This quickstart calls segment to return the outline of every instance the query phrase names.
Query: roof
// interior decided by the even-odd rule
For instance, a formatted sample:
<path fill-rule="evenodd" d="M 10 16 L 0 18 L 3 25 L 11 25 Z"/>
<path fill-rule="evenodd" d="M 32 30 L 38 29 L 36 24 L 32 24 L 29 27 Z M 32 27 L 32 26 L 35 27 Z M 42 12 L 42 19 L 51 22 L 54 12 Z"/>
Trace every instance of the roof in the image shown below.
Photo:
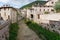
<path fill-rule="evenodd" d="M 13 7 L 6 7 L 2 6 L 1 8 L 0 6 L 0 9 L 7 8 L 11 8 L 15 10 L 17 9 Z"/>
<path fill-rule="evenodd" d="M 20 9 L 23 9 L 23 8 L 29 8 L 32 7 L 32 5 L 35 5 L 35 6 L 39 3 L 40 5 L 45 5 L 48 1 L 34 1 L 34 2 L 30 3 L 20 8 Z M 35 4 L 36 4 L 36 5 Z"/>

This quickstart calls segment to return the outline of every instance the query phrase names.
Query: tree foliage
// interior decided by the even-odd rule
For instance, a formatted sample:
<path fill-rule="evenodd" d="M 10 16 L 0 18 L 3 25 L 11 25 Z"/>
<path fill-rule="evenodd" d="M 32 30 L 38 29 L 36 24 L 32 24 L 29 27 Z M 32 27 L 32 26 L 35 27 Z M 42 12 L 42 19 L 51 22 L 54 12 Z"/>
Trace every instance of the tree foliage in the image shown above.
<path fill-rule="evenodd" d="M 19 28 L 17 23 L 12 23 L 14 24 L 11 24 L 9 28 L 10 28 L 9 31 L 9 40 L 16 40 L 17 35 L 18 31 Z"/>
<path fill-rule="evenodd" d="M 57 2 L 56 3 L 54 7 L 57 12 L 60 12 L 60 0 Z"/>

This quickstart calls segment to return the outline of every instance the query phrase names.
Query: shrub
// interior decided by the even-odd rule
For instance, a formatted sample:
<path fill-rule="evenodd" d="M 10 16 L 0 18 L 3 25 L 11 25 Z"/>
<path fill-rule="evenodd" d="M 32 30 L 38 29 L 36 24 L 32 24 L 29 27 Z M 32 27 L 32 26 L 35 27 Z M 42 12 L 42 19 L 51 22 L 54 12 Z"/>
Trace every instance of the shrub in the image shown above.
<path fill-rule="evenodd" d="M 49 12 L 47 11 L 45 11 L 44 14 L 49 14 Z"/>
<path fill-rule="evenodd" d="M 60 12 L 60 0 L 58 0 L 58 3 L 57 1 L 54 7 L 54 9 L 57 11 L 55 12 Z"/>
<path fill-rule="evenodd" d="M 10 25 L 9 36 L 9 40 L 16 40 L 17 34 L 19 28 L 17 23 L 14 23 Z"/>

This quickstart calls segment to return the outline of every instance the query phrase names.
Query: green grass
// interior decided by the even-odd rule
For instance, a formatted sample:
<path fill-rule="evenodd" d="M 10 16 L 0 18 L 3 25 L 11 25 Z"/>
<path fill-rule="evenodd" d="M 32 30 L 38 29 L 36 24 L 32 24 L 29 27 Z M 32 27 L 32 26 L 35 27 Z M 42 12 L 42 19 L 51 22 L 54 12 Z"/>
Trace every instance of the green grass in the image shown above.
<path fill-rule="evenodd" d="M 16 40 L 17 35 L 18 31 L 19 28 L 17 23 L 14 23 L 10 25 L 9 37 L 9 40 Z"/>
<path fill-rule="evenodd" d="M 43 28 L 42 28 L 42 26 L 38 25 L 39 24 L 29 21 L 25 23 L 27 24 L 29 28 L 36 32 L 36 34 L 41 38 L 41 37 L 43 38 L 43 40 L 45 40 L 44 38 L 46 38 L 46 40 L 60 40 L 60 35 L 58 33 L 52 32 Z M 43 35 L 41 36 L 41 35 Z M 42 37 L 42 36 L 44 36 Z M 43 37 L 45 37 L 43 38 Z"/>

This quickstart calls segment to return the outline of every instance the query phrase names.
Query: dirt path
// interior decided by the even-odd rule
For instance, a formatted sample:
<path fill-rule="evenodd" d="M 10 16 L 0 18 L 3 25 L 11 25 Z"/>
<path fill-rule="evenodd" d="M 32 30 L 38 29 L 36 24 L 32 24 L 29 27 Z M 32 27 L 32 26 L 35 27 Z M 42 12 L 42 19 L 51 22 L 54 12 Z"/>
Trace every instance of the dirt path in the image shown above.
<path fill-rule="evenodd" d="M 39 38 L 35 33 L 36 32 L 34 32 L 26 26 L 26 24 L 22 21 L 20 21 L 19 24 L 19 28 L 17 40 L 42 40 L 40 39 Z"/>

